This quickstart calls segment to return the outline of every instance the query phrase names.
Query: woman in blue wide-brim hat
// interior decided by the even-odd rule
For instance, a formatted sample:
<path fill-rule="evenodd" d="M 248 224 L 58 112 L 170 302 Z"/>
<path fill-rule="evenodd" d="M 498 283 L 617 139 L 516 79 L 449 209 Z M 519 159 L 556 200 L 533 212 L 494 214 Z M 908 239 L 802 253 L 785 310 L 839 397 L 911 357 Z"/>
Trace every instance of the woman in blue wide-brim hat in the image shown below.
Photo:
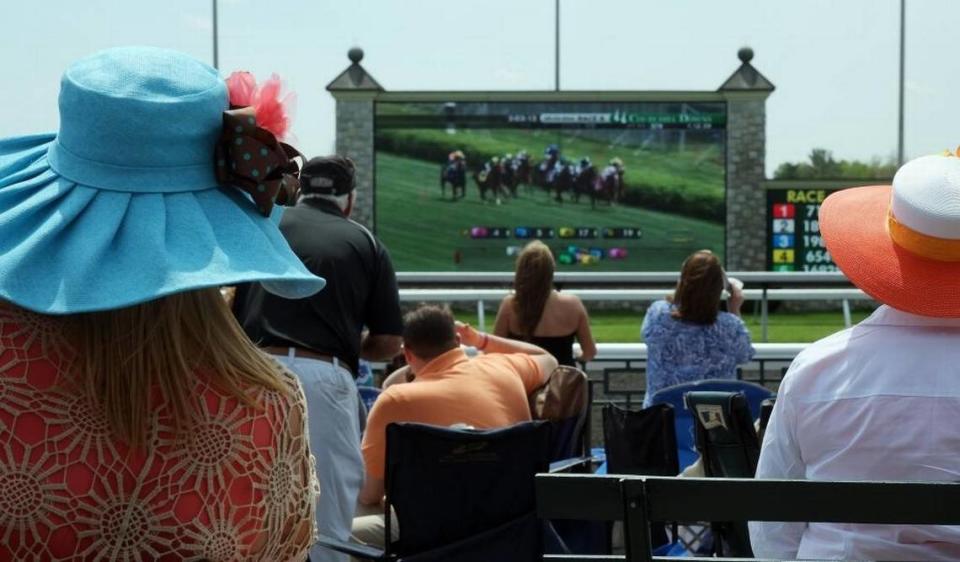
<path fill-rule="evenodd" d="M 59 133 L 0 140 L 0 560 L 148 559 L 153 560 L 303 560 L 312 541 L 316 484 L 305 432 L 306 407 L 297 380 L 256 350 L 234 321 L 217 288 L 253 280 L 290 299 L 320 291 L 325 281 L 309 273 L 288 247 L 270 217 L 274 201 L 296 197 L 296 152 L 260 123 L 254 109 L 231 106 L 227 86 L 214 69 L 181 53 L 153 48 L 121 48 L 99 53 L 71 65 L 61 80 Z"/>

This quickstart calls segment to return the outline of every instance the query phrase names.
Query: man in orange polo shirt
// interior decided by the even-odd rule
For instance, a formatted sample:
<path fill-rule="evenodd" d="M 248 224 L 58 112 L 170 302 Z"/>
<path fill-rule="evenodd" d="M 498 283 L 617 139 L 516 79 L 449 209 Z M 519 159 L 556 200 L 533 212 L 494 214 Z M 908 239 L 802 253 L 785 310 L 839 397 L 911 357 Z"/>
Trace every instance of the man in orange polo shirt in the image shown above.
<path fill-rule="evenodd" d="M 382 546 L 384 525 L 382 512 L 379 507 L 384 494 L 384 474 L 387 424 L 398 422 L 415 422 L 443 426 L 465 424 L 477 429 L 504 427 L 531 420 L 527 396 L 541 386 L 558 364 L 554 357 L 535 345 L 479 332 L 467 325 L 457 323 L 448 309 L 435 306 L 422 306 L 406 315 L 403 329 L 404 355 L 415 379 L 412 383 L 392 385 L 381 394 L 370 411 L 361 447 L 366 469 L 365 482 L 359 498 L 362 505 L 358 513 L 365 511 L 363 506 L 375 506 L 380 513 L 354 518 L 353 534 L 355 541 Z M 484 353 L 469 359 L 460 347 L 461 342 Z"/>

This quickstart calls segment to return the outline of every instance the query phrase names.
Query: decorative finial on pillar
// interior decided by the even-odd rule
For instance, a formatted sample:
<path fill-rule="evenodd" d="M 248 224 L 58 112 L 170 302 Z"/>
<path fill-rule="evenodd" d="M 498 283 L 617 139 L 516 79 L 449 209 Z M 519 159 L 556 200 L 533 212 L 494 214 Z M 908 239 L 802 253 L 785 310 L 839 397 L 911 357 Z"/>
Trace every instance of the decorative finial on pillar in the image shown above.
<path fill-rule="evenodd" d="M 361 48 L 357 47 L 352 47 L 348 52 L 348 57 L 350 61 L 354 64 L 359 64 L 364 56 L 364 52 Z M 752 51 L 751 54 L 752 57 Z"/>
<path fill-rule="evenodd" d="M 332 82 L 327 85 L 327 90 L 332 92 L 347 91 L 384 91 L 380 85 L 360 64 L 364 57 L 364 51 L 359 47 L 355 46 L 350 48 L 347 54 L 351 64 L 335 78 Z"/>
<path fill-rule="evenodd" d="M 753 49 L 748 46 L 743 46 L 738 50 L 737 55 L 741 63 L 738 69 L 720 86 L 719 91 L 759 91 L 772 92 L 775 86 L 755 68 L 750 64 L 755 55 Z"/>

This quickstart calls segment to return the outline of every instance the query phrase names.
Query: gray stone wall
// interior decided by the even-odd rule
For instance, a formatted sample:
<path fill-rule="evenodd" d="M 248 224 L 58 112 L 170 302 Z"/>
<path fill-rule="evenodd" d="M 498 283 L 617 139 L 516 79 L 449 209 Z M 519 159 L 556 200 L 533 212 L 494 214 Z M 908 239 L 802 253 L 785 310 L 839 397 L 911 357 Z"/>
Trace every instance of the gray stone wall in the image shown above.
<path fill-rule="evenodd" d="M 727 269 L 733 271 L 763 271 L 766 267 L 766 197 L 763 185 L 765 177 L 765 109 L 766 95 L 753 93 L 728 93 L 727 150 L 727 228 L 726 255 Z"/>
<path fill-rule="evenodd" d="M 374 110 L 373 95 L 353 93 L 345 95 L 336 95 L 336 150 L 338 154 L 351 158 L 356 166 L 356 201 L 352 216 L 354 220 L 372 229 L 374 221 L 374 192 L 373 188 L 374 178 Z"/>

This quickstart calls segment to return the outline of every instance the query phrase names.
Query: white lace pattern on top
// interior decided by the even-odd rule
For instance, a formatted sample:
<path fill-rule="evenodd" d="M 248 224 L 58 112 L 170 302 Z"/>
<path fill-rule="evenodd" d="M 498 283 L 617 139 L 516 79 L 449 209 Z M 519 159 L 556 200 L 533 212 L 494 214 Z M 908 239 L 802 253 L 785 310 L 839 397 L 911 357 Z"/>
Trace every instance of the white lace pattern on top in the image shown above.
<path fill-rule="evenodd" d="M 0 560 L 270 560 L 304 560 L 315 535 L 314 509 L 318 488 L 306 430 L 306 402 L 295 376 L 284 374 L 290 395 L 258 389 L 249 390 L 261 408 L 251 408 L 211 387 L 198 376 L 195 392 L 205 404 L 187 431 L 178 436 L 163 409 L 152 412 L 149 442 L 143 451 L 133 451 L 112 436 L 105 416 L 70 383 L 69 348 L 62 339 L 61 320 L 0 304 Z"/>

